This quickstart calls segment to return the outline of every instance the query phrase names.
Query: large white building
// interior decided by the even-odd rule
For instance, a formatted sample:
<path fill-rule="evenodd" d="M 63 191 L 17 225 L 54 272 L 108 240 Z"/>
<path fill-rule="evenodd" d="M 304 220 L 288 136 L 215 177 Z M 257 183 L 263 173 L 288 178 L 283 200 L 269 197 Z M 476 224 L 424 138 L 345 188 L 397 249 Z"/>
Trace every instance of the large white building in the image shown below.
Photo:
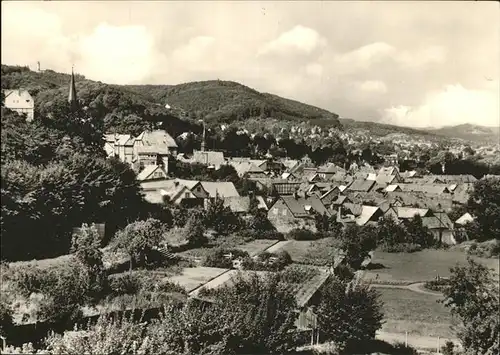
<path fill-rule="evenodd" d="M 5 97 L 4 106 L 9 109 L 17 112 L 21 114 L 26 114 L 27 121 L 32 121 L 34 118 L 34 99 L 27 90 L 17 89 L 13 90 L 3 90 Z"/>

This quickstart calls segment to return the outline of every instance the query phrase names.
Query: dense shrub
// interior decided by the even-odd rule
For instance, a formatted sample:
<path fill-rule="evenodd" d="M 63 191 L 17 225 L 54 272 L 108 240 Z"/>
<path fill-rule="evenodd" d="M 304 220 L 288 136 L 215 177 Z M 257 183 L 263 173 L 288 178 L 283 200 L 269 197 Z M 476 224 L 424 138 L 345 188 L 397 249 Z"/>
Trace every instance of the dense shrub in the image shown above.
<path fill-rule="evenodd" d="M 472 243 L 467 252 L 469 255 L 473 255 L 481 257 L 489 258 L 498 257 L 500 254 L 500 241 L 495 239 L 495 240 L 485 242 L 481 243 Z"/>
<path fill-rule="evenodd" d="M 448 279 L 444 278 L 440 278 L 435 280 L 427 281 L 424 286 L 428 289 L 434 291 L 442 292 L 444 289 L 448 288 L 450 284 Z"/>
<path fill-rule="evenodd" d="M 225 268 L 229 268 L 229 269 L 233 268 L 233 260 L 239 258 L 246 259 L 251 258 L 247 252 L 236 249 L 232 249 L 216 248 L 211 251 L 205 258 L 203 262 L 203 266 L 212 267 Z M 232 253 L 232 259 L 224 256 Z"/>
<path fill-rule="evenodd" d="M 11 310 L 3 299 L 0 300 L 0 335 L 5 336 L 7 336 L 12 328 L 13 325 L 12 312 Z"/>
<path fill-rule="evenodd" d="M 245 270 L 262 271 L 279 271 L 284 269 L 284 268 L 292 263 L 292 260 L 287 251 L 281 251 L 275 254 L 273 253 L 264 252 L 256 256 L 256 258 L 245 258 L 242 265 Z"/>
<path fill-rule="evenodd" d="M 125 294 L 136 294 L 140 290 L 141 286 L 141 281 L 139 277 L 133 273 L 128 272 L 120 274 L 110 275 L 108 279 L 109 289 L 109 294 L 113 296 L 117 296 Z"/>
<path fill-rule="evenodd" d="M 398 253 L 411 253 L 423 250 L 421 246 L 417 244 L 407 243 L 398 243 L 400 244 L 388 245 L 382 245 L 380 249 L 385 252 Z"/>
<path fill-rule="evenodd" d="M 392 354 L 397 355 L 418 355 L 418 351 L 414 348 L 410 346 L 400 342 L 396 342 L 393 346 L 393 350 Z"/>
<path fill-rule="evenodd" d="M 259 231 L 251 229 L 246 229 L 238 233 L 246 240 L 244 241 L 249 241 L 257 239 L 272 240 L 284 240 L 285 236 L 281 233 L 275 230 L 271 230 Z"/>
<path fill-rule="evenodd" d="M 320 233 L 316 233 L 308 229 L 302 228 L 295 228 L 290 231 L 287 235 L 288 239 L 299 240 L 299 241 L 308 240 L 316 240 L 321 238 L 324 236 Z"/>

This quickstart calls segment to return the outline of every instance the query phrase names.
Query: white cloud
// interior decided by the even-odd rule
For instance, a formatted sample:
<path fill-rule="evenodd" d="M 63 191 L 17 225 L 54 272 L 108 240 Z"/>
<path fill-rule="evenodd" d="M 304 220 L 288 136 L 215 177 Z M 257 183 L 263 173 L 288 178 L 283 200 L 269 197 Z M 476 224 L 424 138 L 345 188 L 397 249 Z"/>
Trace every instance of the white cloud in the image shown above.
<path fill-rule="evenodd" d="M 285 54 L 292 51 L 306 54 L 310 54 L 315 50 L 326 45 L 326 40 L 315 30 L 301 25 L 297 25 L 290 30 L 281 34 L 278 38 L 269 42 L 262 46 L 259 52 L 260 55 L 276 53 L 279 54 Z"/>
<path fill-rule="evenodd" d="M 172 60 L 179 64 L 185 64 L 189 68 L 190 65 L 202 64 L 208 51 L 215 41 L 214 37 L 206 36 L 198 36 L 190 39 L 188 43 L 174 50 L 172 54 Z"/>
<path fill-rule="evenodd" d="M 119 84 L 123 84 L 137 82 L 143 79 L 154 69 L 156 56 L 153 38 L 144 26 L 124 26 L 116 27 L 103 23 L 96 27 L 91 35 L 82 38 L 79 42 L 79 52 L 82 58 L 76 63 L 78 71 L 92 78 L 98 78 L 105 82 Z"/>
<path fill-rule="evenodd" d="M 444 63 L 446 59 L 447 54 L 445 49 L 441 46 L 431 46 L 421 50 L 415 51 L 403 51 L 398 54 L 395 59 L 398 62 L 404 65 L 412 68 L 427 65 L 427 64 Z"/>
<path fill-rule="evenodd" d="M 333 61 L 342 68 L 345 68 L 346 72 L 355 72 L 358 70 L 367 70 L 377 64 L 382 62 L 393 61 L 400 65 L 409 69 L 416 69 L 416 67 L 423 66 L 434 63 L 443 63 L 446 59 L 446 50 L 441 46 L 432 46 L 426 47 L 420 50 L 399 50 L 393 46 L 383 42 L 376 42 L 361 47 L 349 52 L 341 54 L 337 54 Z"/>
<path fill-rule="evenodd" d="M 386 109 L 384 117 L 386 121 L 394 124 L 418 127 L 437 127 L 467 123 L 490 126 L 498 126 L 500 114 L 499 107 L 499 102 L 500 98 L 498 90 L 469 90 L 459 85 L 449 85 L 442 91 L 428 95 L 425 101 L 422 105 L 415 107 L 410 107 L 402 105 Z"/>
<path fill-rule="evenodd" d="M 305 69 L 307 74 L 311 75 L 312 76 L 316 76 L 318 77 L 322 75 L 323 71 L 323 67 L 321 64 L 317 63 L 311 63 L 307 65 Z"/>
<path fill-rule="evenodd" d="M 375 80 L 373 81 L 365 81 L 361 83 L 358 84 L 359 91 L 360 90 L 364 92 L 376 94 L 383 94 L 387 92 L 387 87 L 385 83 L 381 81 Z"/>

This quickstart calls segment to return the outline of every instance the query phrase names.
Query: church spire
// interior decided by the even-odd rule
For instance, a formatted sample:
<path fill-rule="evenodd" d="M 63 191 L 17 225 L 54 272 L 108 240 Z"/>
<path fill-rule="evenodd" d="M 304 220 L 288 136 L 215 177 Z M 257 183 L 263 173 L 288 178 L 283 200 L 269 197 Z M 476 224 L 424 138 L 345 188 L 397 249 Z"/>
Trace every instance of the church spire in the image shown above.
<path fill-rule="evenodd" d="M 68 101 L 71 105 L 72 108 L 76 108 L 78 104 L 77 97 L 75 81 L 73 67 L 72 68 L 71 78 L 70 85 L 68 99 Z"/>

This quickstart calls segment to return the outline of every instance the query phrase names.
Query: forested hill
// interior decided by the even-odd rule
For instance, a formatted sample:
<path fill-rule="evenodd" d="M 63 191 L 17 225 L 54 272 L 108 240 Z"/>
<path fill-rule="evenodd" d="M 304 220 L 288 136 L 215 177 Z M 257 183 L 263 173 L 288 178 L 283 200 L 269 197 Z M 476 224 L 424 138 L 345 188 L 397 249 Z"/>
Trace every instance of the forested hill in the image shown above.
<path fill-rule="evenodd" d="M 340 127 L 337 114 L 295 101 L 282 98 L 274 95 L 261 93 L 238 83 L 225 81 L 214 81 L 194 82 L 177 85 L 137 85 L 133 86 L 111 85 L 86 79 L 83 75 L 76 75 L 76 85 L 79 99 L 84 106 L 98 107 L 107 131 L 136 134 L 151 125 L 166 129 L 172 134 L 176 135 L 188 130 L 196 131 L 200 128 L 198 120 L 204 118 L 210 123 L 229 123 L 254 118 L 285 120 L 295 122 L 314 121 L 322 121 L 334 127 Z M 70 76 L 49 70 L 39 73 L 24 67 L 2 65 L 2 89 L 25 88 L 35 97 L 37 113 L 46 113 L 55 102 L 67 98 Z M 166 103 L 171 108 L 166 108 Z"/>
<path fill-rule="evenodd" d="M 340 121 L 345 130 L 350 131 L 360 131 L 365 130 L 370 132 L 374 136 L 379 137 L 383 137 L 390 134 L 404 134 L 416 136 L 436 137 L 434 133 L 429 131 L 424 130 L 420 130 L 408 127 L 397 126 L 393 125 L 376 122 L 364 121 L 359 121 L 351 119 L 342 118 Z"/>
<path fill-rule="evenodd" d="M 334 128 L 339 126 L 338 115 L 316 107 L 270 94 L 262 93 L 241 84 L 232 81 L 210 80 L 212 81 L 192 82 L 172 86 L 136 85 L 127 87 L 137 92 L 148 96 L 155 101 L 175 107 L 179 107 L 189 112 L 192 118 L 204 117 L 211 121 L 224 122 L 228 123 L 238 120 L 261 117 L 265 118 L 270 117 L 280 120 L 306 121 L 311 120 L 328 120 Z"/>
<path fill-rule="evenodd" d="M 470 124 L 461 124 L 463 125 L 452 126 L 448 126 L 437 129 L 428 129 L 429 132 L 442 136 L 459 138 L 467 140 L 472 141 L 483 143 L 489 143 L 498 144 L 500 140 L 500 127 L 488 127 Z"/>

